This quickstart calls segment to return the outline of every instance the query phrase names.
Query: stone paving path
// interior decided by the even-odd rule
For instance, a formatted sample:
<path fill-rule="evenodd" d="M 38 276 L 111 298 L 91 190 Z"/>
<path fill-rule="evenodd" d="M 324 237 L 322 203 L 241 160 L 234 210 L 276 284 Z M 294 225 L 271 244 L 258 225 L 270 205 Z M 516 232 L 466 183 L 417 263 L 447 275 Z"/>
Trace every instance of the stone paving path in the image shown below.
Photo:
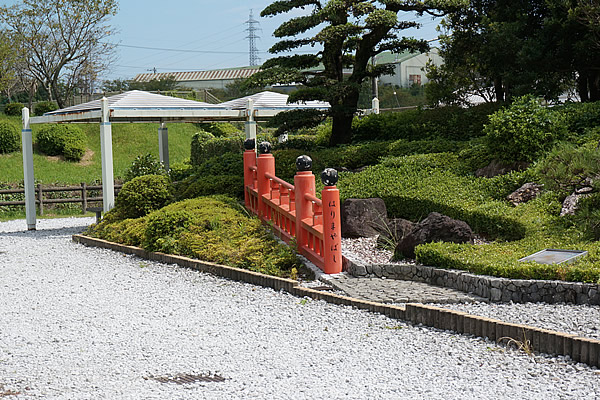
<path fill-rule="evenodd" d="M 343 291 L 349 296 L 370 301 L 385 303 L 470 303 L 478 301 L 487 302 L 483 298 L 452 289 L 435 286 L 423 283 L 403 280 L 375 278 L 370 278 L 354 277 L 343 272 L 342 274 L 330 275 L 328 281 L 335 289 Z"/>

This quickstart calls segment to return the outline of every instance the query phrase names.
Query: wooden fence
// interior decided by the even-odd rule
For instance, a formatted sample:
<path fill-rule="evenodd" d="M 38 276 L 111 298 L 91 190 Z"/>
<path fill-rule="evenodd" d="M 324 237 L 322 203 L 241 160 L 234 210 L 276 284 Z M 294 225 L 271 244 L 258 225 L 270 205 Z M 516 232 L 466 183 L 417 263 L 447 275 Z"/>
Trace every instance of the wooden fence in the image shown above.
<path fill-rule="evenodd" d="M 103 186 L 97 185 L 88 186 L 85 182 L 79 186 L 63 187 L 43 187 L 40 183 L 36 187 L 36 204 L 38 205 L 39 215 L 43 215 L 44 209 L 44 204 L 82 203 L 82 213 L 86 212 L 89 203 L 94 202 L 102 202 L 104 198 L 100 195 L 99 197 L 89 197 L 91 191 L 101 191 Z M 80 193 L 80 197 L 49 198 L 45 198 L 43 194 L 54 193 Z M 25 200 L 18 201 L 0 201 L 0 206 L 25 206 Z M 0 190 L 0 196 L 11 194 L 24 194 L 24 189 L 6 189 Z M 123 185 L 115 185 L 115 196 L 121 188 Z"/>
<path fill-rule="evenodd" d="M 326 273 L 331 274 L 342 272 L 341 229 L 339 190 L 334 186 L 337 182 L 337 171 L 329 168 L 322 172 L 321 177 L 325 186 L 321 193 L 321 200 L 315 196 L 315 177 L 311 171 L 313 161 L 307 156 L 299 156 L 296 162 L 297 170 L 293 185 L 275 176 L 275 160 L 270 151 L 270 144 L 264 141 L 259 147 L 260 155 L 256 157 L 254 139 L 249 139 L 245 142 L 244 163 L 245 206 L 264 222 L 269 224 L 280 238 L 288 243 L 295 239 L 297 251 L 306 257 Z"/>

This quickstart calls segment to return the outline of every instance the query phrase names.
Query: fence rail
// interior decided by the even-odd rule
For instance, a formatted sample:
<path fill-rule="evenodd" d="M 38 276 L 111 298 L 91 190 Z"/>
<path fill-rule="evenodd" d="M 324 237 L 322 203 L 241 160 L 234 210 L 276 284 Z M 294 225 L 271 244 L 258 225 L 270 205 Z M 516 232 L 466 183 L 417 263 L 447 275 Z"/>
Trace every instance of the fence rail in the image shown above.
<path fill-rule="evenodd" d="M 312 162 L 308 156 L 300 156 L 297 160 L 298 171 L 295 176 L 293 185 L 275 176 L 275 160 L 270 151 L 270 145 L 261 145 L 261 153 L 257 158 L 254 148 L 254 139 L 245 141 L 244 164 L 245 206 L 263 221 L 269 223 L 280 238 L 288 243 L 295 239 L 298 252 L 306 257 L 327 274 L 342 272 L 341 231 L 339 205 L 339 192 L 335 185 L 337 181 L 337 171 L 326 169 L 322 175 L 324 186 L 320 199 L 315 196 L 315 177 L 310 170 Z"/>
<path fill-rule="evenodd" d="M 44 213 L 44 204 L 54 204 L 77 203 L 82 203 L 82 213 L 85 213 L 88 207 L 88 203 L 95 202 L 103 202 L 103 196 L 89 197 L 90 191 L 102 191 L 102 185 L 93 185 L 89 186 L 84 182 L 79 186 L 57 187 L 45 187 L 40 184 L 36 185 L 36 199 L 35 201 L 38 206 L 40 217 Z M 54 193 L 59 193 L 61 192 L 79 192 L 81 197 L 51 198 L 45 198 L 43 194 Z M 10 194 L 25 194 L 25 189 L 4 189 L 0 191 L 0 196 Z M 25 205 L 25 200 L 19 201 L 0 201 L 0 206 L 18 206 Z M 115 185 L 115 196 L 121 188 L 123 185 Z"/>

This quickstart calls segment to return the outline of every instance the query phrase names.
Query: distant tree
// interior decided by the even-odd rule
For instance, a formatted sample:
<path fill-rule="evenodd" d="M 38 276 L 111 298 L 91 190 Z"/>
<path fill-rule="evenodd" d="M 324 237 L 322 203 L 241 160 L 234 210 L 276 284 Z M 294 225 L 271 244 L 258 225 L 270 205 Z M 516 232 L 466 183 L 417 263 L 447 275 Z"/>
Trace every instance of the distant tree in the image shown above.
<path fill-rule="evenodd" d="M 105 80 L 100 88 L 105 92 L 122 92 L 130 90 L 131 80 L 117 79 L 112 80 Z"/>
<path fill-rule="evenodd" d="M 129 81 L 129 89 L 132 90 L 158 91 L 171 91 L 177 88 L 178 81 L 172 76 L 170 76 L 157 79 L 153 79 L 147 82 Z"/>
<path fill-rule="evenodd" d="M 582 100 L 600 99 L 597 95 L 600 73 L 597 67 L 600 63 L 599 51 L 593 47 L 591 29 L 581 21 L 582 10 L 578 5 L 583 0 L 534 0 L 522 1 L 500 0 L 470 0 L 469 7 L 448 14 L 442 24 L 446 33 L 441 36 L 441 54 L 444 59 L 443 66 L 428 66 L 428 76 L 431 81 L 428 88 L 428 96 L 433 102 L 465 103 L 470 95 L 478 95 L 489 101 L 504 102 L 525 94 L 533 94 L 550 100 L 556 98 L 570 88 L 576 86 Z"/>
<path fill-rule="evenodd" d="M 65 107 L 65 100 L 83 75 L 94 75 L 103 69 L 114 53 L 114 46 L 103 41 L 113 33 L 108 23 L 109 18 L 117 13 L 117 0 L 22 0 L 17 4 L 9 7 L 5 6 L 0 7 L 0 18 L 16 42 L 29 74 L 44 86 L 60 107 Z M 61 90 L 59 83 L 63 83 L 63 90 Z"/>
<path fill-rule="evenodd" d="M 10 99 L 10 89 L 15 86 L 16 80 L 15 69 L 17 62 L 17 50 L 12 46 L 12 42 L 8 34 L 4 31 L 0 31 L 0 93 L 6 93 Z"/>
<path fill-rule="evenodd" d="M 249 83 L 261 88 L 274 83 L 302 85 L 300 89 L 290 95 L 289 101 L 320 100 L 329 102 L 331 106 L 329 113 L 333 121 L 330 145 L 351 142 L 351 123 L 356 110 L 362 83 L 374 77 L 391 73 L 394 66 L 386 65 L 371 66 L 371 58 L 384 51 L 401 52 L 405 51 L 424 52 L 429 48 L 425 41 L 398 36 L 405 29 L 419 26 L 417 22 L 397 20 L 399 11 L 438 15 L 466 3 L 461 0 L 432 0 L 428 1 L 398 0 L 363 1 L 357 0 L 282 0 L 274 2 L 262 11 L 261 16 L 269 17 L 290 12 L 303 14 L 285 22 L 275 30 L 274 37 L 283 38 L 268 51 L 274 54 L 292 51 L 301 47 L 320 45 L 323 49 L 310 54 L 299 54 L 275 57 L 266 61 L 259 72 L 249 78 Z M 295 127 L 303 120 L 302 111 L 294 111 L 289 114 L 293 122 L 288 126 Z M 316 118 L 313 110 L 304 120 L 308 124 L 317 124 L 324 118 Z"/>

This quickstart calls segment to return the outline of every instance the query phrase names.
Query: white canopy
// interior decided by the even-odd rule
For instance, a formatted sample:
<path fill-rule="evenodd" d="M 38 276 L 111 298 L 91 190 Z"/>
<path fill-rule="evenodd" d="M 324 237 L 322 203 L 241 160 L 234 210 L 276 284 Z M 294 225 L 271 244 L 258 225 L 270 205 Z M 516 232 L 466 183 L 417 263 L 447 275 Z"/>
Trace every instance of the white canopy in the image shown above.
<path fill-rule="evenodd" d="M 246 121 L 246 138 L 256 138 L 256 121 L 269 119 L 280 112 L 291 109 L 304 108 L 327 109 L 329 104 L 321 102 L 307 102 L 303 104 L 287 104 L 288 96 L 284 94 L 264 92 L 216 105 L 134 90 L 113 96 L 46 113 L 42 116 L 29 118 L 29 109 L 23 108 L 23 120 L 22 139 L 27 225 L 30 230 L 36 229 L 36 216 L 34 183 L 32 133 L 29 124 L 52 123 L 100 123 L 103 196 L 103 206 L 105 213 L 114 207 L 114 186 L 111 123 L 151 122 L 160 124 L 158 131 L 160 159 L 168 170 L 169 164 L 168 137 L 167 122 L 241 121 Z"/>
<path fill-rule="evenodd" d="M 289 95 L 268 91 L 264 91 L 256 94 L 225 102 L 219 104 L 219 106 L 231 109 L 245 109 L 248 103 L 248 100 L 252 100 L 254 105 L 255 109 L 273 109 L 284 110 L 309 108 L 316 109 L 326 109 L 330 108 L 329 103 L 320 101 L 311 101 L 291 103 L 288 104 Z"/>

